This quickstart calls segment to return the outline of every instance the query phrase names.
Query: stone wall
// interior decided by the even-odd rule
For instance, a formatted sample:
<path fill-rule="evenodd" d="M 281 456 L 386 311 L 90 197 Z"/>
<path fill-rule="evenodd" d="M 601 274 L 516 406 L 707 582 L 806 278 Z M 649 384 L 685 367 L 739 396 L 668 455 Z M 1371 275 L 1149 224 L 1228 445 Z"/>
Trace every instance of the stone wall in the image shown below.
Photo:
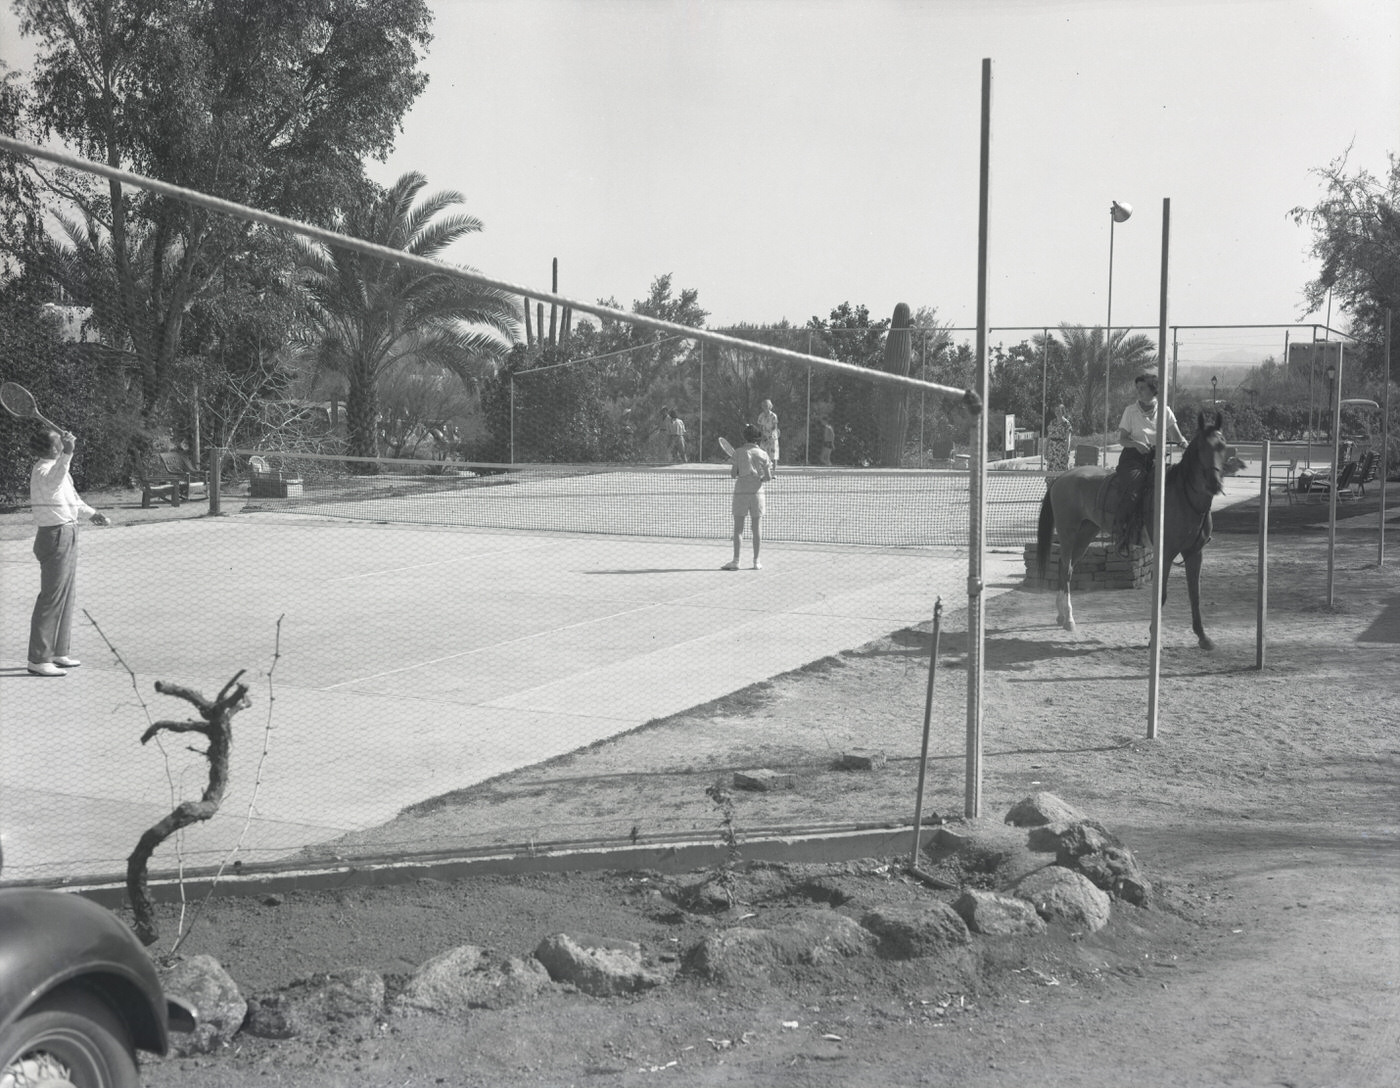
<path fill-rule="evenodd" d="M 1093 543 L 1074 570 L 1070 588 L 1073 593 L 1097 590 L 1139 588 L 1152 583 L 1153 554 L 1150 548 L 1132 548 L 1129 557 L 1120 556 L 1104 538 Z M 1024 549 L 1025 579 L 1024 583 L 1027 588 L 1055 591 L 1057 587 L 1059 556 L 1059 542 L 1052 545 L 1043 580 L 1038 574 L 1035 543 L 1027 544 Z"/>

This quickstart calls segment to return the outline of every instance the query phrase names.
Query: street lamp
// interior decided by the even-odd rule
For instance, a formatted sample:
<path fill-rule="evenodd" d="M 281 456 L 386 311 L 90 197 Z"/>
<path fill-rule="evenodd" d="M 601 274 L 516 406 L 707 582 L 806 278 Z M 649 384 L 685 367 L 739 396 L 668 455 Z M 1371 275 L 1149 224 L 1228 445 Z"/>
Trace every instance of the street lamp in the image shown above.
<path fill-rule="evenodd" d="M 1213 375 L 1211 379 L 1212 391 L 1212 407 L 1214 413 L 1217 403 L 1216 399 L 1217 377 Z"/>
<path fill-rule="evenodd" d="M 1105 387 L 1104 426 L 1104 465 L 1108 463 L 1109 427 L 1109 415 L 1110 411 L 1109 396 L 1111 377 L 1111 336 L 1112 286 L 1114 231 L 1116 224 L 1127 220 L 1133 214 L 1131 205 L 1113 201 L 1110 207 L 1110 245 L 1106 325 L 1105 330 Z"/>

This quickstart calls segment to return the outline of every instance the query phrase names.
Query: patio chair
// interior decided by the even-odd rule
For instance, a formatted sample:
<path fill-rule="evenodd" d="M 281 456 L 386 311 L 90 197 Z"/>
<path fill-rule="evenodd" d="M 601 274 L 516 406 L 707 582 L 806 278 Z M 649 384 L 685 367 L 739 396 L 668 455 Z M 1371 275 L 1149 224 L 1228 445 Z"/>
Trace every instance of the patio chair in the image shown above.
<path fill-rule="evenodd" d="M 1293 458 L 1287 465 L 1279 464 L 1271 464 L 1268 469 L 1269 475 L 1269 491 L 1271 499 L 1276 488 L 1282 493 L 1290 505 L 1294 500 L 1295 493 L 1299 490 L 1297 471 L 1299 458 Z"/>
<path fill-rule="evenodd" d="M 1365 497 L 1365 484 L 1374 481 L 1379 478 L 1379 450 L 1371 449 L 1365 454 L 1361 460 L 1353 481 L 1353 485 L 1360 496 Z"/>
<path fill-rule="evenodd" d="M 1342 464 L 1336 483 L 1338 500 L 1353 500 L 1357 497 L 1351 486 L 1359 465 L 1358 461 L 1348 461 Z M 1312 501 L 1314 496 L 1318 496 L 1318 501 L 1329 494 L 1333 485 L 1333 473 L 1329 471 L 1306 477 L 1305 501 Z"/>
<path fill-rule="evenodd" d="M 193 498 L 207 498 L 208 494 L 207 484 L 204 478 L 180 452 L 159 452 L 157 457 L 162 467 L 164 475 L 178 482 L 183 501 Z"/>

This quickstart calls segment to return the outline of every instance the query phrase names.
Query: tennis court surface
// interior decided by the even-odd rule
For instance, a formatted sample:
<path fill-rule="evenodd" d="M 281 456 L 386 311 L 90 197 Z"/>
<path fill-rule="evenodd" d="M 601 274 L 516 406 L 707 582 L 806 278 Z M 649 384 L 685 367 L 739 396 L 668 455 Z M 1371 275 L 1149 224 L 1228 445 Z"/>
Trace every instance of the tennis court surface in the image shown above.
<path fill-rule="evenodd" d="M 123 526 L 84 530 L 78 598 L 137 676 L 137 686 L 84 619 L 75 626 L 74 652 L 85 664 L 62 679 L 30 678 L 25 671 L 27 620 L 38 574 L 26 539 L 3 542 L 0 640 L 0 823 L 7 881 L 119 873 L 140 835 L 182 799 L 197 798 L 208 781 L 201 737 L 167 733 L 144 747 L 138 743 L 150 720 L 187 720 L 194 708 L 152 690 L 156 679 L 181 683 L 212 697 L 241 668 L 253 705 L 235 718 L 231 782 L 218 816 L 184 833 L 184 865 L 215 866 L 237 845 L 243 861 L 269 861 L 390 819 L 406 806 L 571 751 L 931 617 L 936 596 L 955 609 L 966 603 L 967 555 L 962 549 L 839 547 L 776 541 L 764 544 L 764 570 L 718 571 L 731 552 L 722 519 L 712 538 L 650 538 L 380 524 L 280 511 Z M 990 593 L 1020 581 L 1021 556 L 1012 551 L 989 554 L 984 577 Z M 172 839 L 155 854 L 152 872 L 170 871 L 177 863 Z"/>

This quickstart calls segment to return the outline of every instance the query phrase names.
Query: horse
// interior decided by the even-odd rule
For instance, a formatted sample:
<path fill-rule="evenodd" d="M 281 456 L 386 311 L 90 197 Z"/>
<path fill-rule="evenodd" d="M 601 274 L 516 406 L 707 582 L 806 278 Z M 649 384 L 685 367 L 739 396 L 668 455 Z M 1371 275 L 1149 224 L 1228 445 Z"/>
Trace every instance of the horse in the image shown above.
<path fill-rule="evenodd" d="M 1218 411 L 1209 425 L 1203 412 L 1198 415 L 1197 430 L 1179 462 L 1168 469 L 1165 483 L 1162 599 L 1165 604 L 1167 575 L 1177 554 L 1183 557 L 1194 632 L 1202 649 L 1211 650 L 1215 646 L 1203 630 L 1199 600 L 1199 581 L 1203 550 L 1211 538 L 1211 507 L 1214 497 L 1223 491 L 1227 446 L 1221 433 L 1222 417 Z M 1112 498 L 1117 496 L 1113 469 L 1085 465 L 1054 478 L 1040 507 L 1037 541 L 1038 570 L 1044 578 L 1053 534 L 1058 530 L 1060 547 L 1056 619 L 1065 630 L 1075 631 L 1070 589 L 1073 570 L 1103 526 L 1112 524 Z M 1152 501 L 1155 484 L 1155 470 L 1148 488 L 1148 501 Z"/>

